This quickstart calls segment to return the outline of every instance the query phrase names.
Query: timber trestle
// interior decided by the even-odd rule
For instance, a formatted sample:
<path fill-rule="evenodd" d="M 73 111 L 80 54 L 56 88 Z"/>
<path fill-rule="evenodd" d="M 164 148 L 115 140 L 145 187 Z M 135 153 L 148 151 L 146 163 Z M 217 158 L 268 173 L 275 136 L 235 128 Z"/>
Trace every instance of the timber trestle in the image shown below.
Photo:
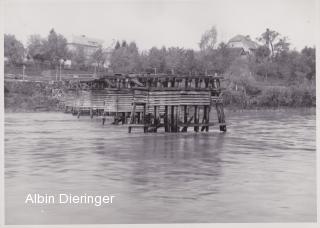
<path fill-rule="evenodd" d="M 79 118 L 82 115 L 88 115 L 92 118 L 95 116 L 102 118 L 102 124 L 104 124 L 108 116 L 113 118 L 113 124 L 124 124 L 128 125 L 128 131 L 130 134 L 134 128 L 141 128 L 145 132 L 156 132 L 163 127 L 164 132 L 186 132 L 192 128 L 195 132 L 204 131 L 208 132 L 210 126 L 219 126 L 220 131 L 226 131 L 226 126 L 222 96 L 220 84 L 221 77 L 212 75 L 206 76 L 187 76 L 155 74 L 137 74 L 125 75 L 115 74 L 105 76 L 98 78 L 92 78 L 71 83 L 65 93 L 64 103 L 66 112 L 70 111 Z M 216 109 L 217 117 L 216 123 L 210 120 L 212 108 Z"/>

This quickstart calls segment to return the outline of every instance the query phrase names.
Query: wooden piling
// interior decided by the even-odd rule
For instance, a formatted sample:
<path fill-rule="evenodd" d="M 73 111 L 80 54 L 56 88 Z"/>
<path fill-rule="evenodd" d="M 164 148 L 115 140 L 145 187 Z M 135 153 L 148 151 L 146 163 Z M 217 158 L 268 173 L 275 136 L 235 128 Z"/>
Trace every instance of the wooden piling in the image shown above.
<path fill-rule="evenodd" d="M 164 122 L 165 132 L 169 132 L 168 123 L 168 107 L 169 106 L 165 105 L 164 118 Z"/>
<path fill-rule="evenodd" d="M 194 123 L 195 125 L 199 124 L 199 120 L 198 113 L 199 115 L 198 107 L 196 104 L 194 107 Z M 194 131 L 197 132 L 199 131 L 199 126 L 194 126 Z"/>
<path fill-rule="evenodd" d="M 171 113 L 170 118 L 170 130 L 171 128 L 170 132 L 175 132 L 175 128 L 174 123 L 175 125 L 174 120 L 175 117 L 174 112 L 174 107 L 172 104 L 171 108 L 171 112 L 170 115 Z"/>

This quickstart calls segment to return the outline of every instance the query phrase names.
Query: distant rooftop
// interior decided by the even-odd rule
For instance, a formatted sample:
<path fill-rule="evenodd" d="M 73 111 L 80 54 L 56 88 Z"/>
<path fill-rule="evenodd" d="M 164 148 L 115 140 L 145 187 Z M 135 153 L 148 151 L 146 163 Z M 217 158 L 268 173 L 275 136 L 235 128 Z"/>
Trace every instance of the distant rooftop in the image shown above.
<path fill-rule="evenodd" d="M 234 37 L 230 39 L 228 43 L 237 42 L 241 42 L 247 46 L 251 49 L 255 49 L 259 47 L 259 46 L 256 42 L 252 41 L 250 37 L 248 36 L 241 35 L 238 35 L 234 36 Z"/>
<path fill-rule="evenodd" d="M 84 35 L 80 35 L 82 36 L 73 36 L 72 38 L 72 42 L 70 43 L 75 44 L 89 46 L 96 47 L 101 46 L 103 44 L 103 40 L 94 38 L 91 38 Z"/>

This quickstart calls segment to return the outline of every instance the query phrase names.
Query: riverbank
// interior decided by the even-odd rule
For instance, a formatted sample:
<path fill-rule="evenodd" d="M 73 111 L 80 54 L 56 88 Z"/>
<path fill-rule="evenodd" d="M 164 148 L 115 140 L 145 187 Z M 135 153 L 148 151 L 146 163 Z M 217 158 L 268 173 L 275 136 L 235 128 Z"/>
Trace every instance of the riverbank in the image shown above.
<path fill-rule="evenodd" d="M 21 81 L 5 81 L 4 86 L 4 96 L 5 112 L 23 112 L 46 111 L 59 111 L 59 99 L 62 95 L 62 89 L 59 85 L 41 82 Z"/>
<path fill-rule="evenodd" d="M 272 108 L 289 107 L 293 108 L 306 107 L 316 107 L 316 89 L 315 85 L 305 84 L 300 85 L 282 86 L 249 86 L 243 90 L 237 91 L 229 89 L 226 89 L 223 94 L 224 102 L 225 106 L 229 107 L 228 106 L 245 109 L 268 108 Z"/>
<path fill-rule="evenodd" d="M 224 103 L 226 108 L 231 110 L 236 109 L 244 110 L 245 109 L 251 110 L 270 109 L 295 108 L 309 108 L 316 107 L 316 90 L 315 86 L 307 85 L 294 85 L 286 87 L 282 86 L 254 86 L 247 86 L 245 90 L 235 90 L 227 87 L 223 92 Z M 58 84 L 56 83 L 23 81 L 5 81 L 4 88 L 5 110 L 7 112 L 23 112 L 46 111 L 59 111 L 61 108 L 60 101 L 63 96 L 64 86 L 62 83 Z"/>

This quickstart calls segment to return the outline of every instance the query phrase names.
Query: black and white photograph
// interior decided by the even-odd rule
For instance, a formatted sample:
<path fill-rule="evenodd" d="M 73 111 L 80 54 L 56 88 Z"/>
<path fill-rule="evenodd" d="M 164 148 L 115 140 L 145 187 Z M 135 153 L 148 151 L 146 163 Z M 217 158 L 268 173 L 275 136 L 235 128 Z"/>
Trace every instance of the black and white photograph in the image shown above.
<path fill-rule="evenodd" d="M 25 225 L 178 224 L 259 223 L 317 223 L 317 188 L 316 85 L 316 66 L 317 0 L 1 0 L 3 7 L 3 54 L 2 58 L 3 108 L 3 204 L 5 225 Z"/>

